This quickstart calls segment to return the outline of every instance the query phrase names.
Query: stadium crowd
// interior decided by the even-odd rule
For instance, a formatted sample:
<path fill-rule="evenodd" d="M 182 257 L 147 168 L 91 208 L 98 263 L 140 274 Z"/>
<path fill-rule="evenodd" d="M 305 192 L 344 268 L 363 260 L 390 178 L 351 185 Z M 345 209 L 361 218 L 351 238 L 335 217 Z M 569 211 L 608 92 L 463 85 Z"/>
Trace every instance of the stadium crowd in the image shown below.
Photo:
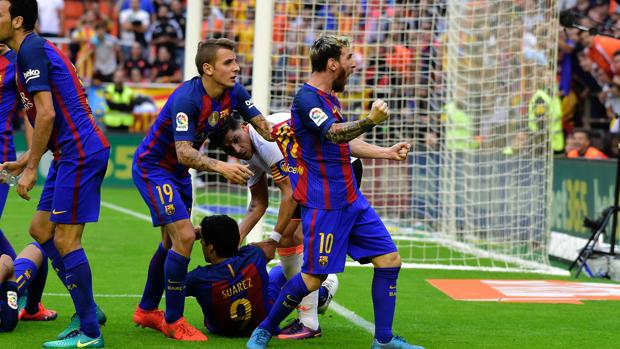
<path fill-rule="evenodd" d="M 417 140 L 426 147 L 435 148 L 442 132 L 438 115 L 450 110 L 451 104 L 445 105 L 445 21 L 446 1 L 420 1 L 413 6 L 399 6 L 399 1 L 362 1 L 359 6 L 347 5 L 314 6 L 302 1 L 276 1 L 273 23 L 273 73 L 272 110 L 284 109 L 290 102 L 290 97 L 308 69 L 307 49 L 322 29 L 352 36 L 354 43 L 363 43 L 354 53 L 360 73 L 351 77 L 350 91 L 355 96 L 343 99 L 345 104 L 352 103 L 351 116 L 368 107 L 358 102 L 371 89 L 375 97 L 385 97 L 389 92 L 392 110 L 399 112 L 404 124 L 410 125 L 403 137 Z M 101 110 L 100 114 L 130 111 L 135 106 L 149 101 L 135 94 L 127 84 L 177 83 L 181 81 L 184 52 L 185 0 L 55 0 L 42 2 L 38 30 L 45 36 L 70 38 L 70 44 L 66 48 L 86 86 L 93 86 L 92 99 L 106 104 L 92 109 Z M 595 37 L 575 29 L 560 29 L 557 78 L 561 109 L 561 133 L 564 140 L 559 147 L 553 146 L 557 154 L 584 156 L 590 146 L 599 149 L 594 158 L 617 157 L 618 120 L 620 113 L 620 40 L 599 36 Z M 255 0 L 204 0 L 202 37 L 225 37 L 237 42 L 241 82 L 246 86 L 251 86 L 254 32 Z M 620 8 L 615 0 L 560 0 L 560 7 L 574 12 L 580 25 L 620 35 Z M 532 33 L 526 29 L 523 39 L 523 52 L 526 60 L 546 62 L 547 56 L 531 47 Z M 127 129 L 122 121 L 113 117 L 107 126 L 112 129 Z M 535 6 L 533 1 L 515 1 L 515 6 Z M 539 18 L 534 16 L 524 26 L 531 29 Z M 470 144 L 476 143 L 484 131 L 476 131 Z M 112 83 L 115 87 L 101 88 L 99 82 Z M 386 41 L 393 45 L 375 45 Z M 507 144 L 517 140 L 505 140 Z"/>

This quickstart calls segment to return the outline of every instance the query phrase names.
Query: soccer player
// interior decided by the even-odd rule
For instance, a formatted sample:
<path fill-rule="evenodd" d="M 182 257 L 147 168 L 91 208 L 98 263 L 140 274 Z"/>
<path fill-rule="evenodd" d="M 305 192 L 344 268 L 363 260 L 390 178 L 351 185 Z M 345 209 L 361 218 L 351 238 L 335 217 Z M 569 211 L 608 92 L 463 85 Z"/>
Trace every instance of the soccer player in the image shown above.
<path fill-rule="evenodd" d="M 16 160 L 16 156 L 13 138 L 12 124 L 19 110 L 19 101 L 17 98 L 17 89 L 15 81 L 15 68 L 16 54 L 5 45 L 0 43 L 0 149 L 0 164 L 7 162 Z M 16 255 L 15 251 L 1 229 L 0 230 L 0 255 L 5 254 L 14 259 Z M 7 183 L 0 183 L 0 217 L 1 217 L 7 198 L 10 187 Z"/>
<path fill-rule="evenodd" d="M 273 253 L 272 245 L 275 241 L 269 240 L 239 248 L 240 232 L 236 221 L 224 215 L 206 217 L 202 220 L 199 234 L 204 258 L 211 265 L 198 267 L 187 275 L 187 296 L 195 297 L 203 312 L 205 325 L 211 333 L 227 336 L 248 336 L 252 331 L 265 317 L 286 280 L 282 271 L 282 267 L 278 266 L 267 273 L 266 266 Z M 326 299 L 331 299 L 333 292 L 324 285 L 320 290 L 326 294 Z"/>
<path fill-rule="evenodd" d="M 375 337 L 371 348 L 419 348 L 392 334 L 392 325 L 395 308 L 396 284 L 401 262 L 396 247 L 383 223 L 356 186 L 349 160 L 351 154 L 358 156 L 349 146 L 349 142 L 386 120 L 390 113 L 386 103 L 380 100 L 375 101 L 368 116 L 357 121 L 345 122 L 340 112 L 340 104 L 334 92 L 343 92 L 348 77 L 355 69 L 349 39 L 332 36 L 322 36 L 313 43 L 310 53 L 312 73 L 308 82 L 301 87 L 294 99 L 291 110 L 291 120 L 276 126 L 276 138 L 286 157 L 295 198 L 301 206 L 302 226 L 305 250 L 303 271 L 287 282 L 266 319 L 256 328 L 247 344 L 248 349 L 261 349 L 266 348 L 272 336 L 277 334 L 279 324 L 299 303 L 304 296 L 319 288 L 328 273 L 338 273 L 344 270 L 346 254 L 363 263 L 372 262 L 375 268 L 372 286 L 372 295 L 375 319 Z M 402 152 L 405 156 L 410 147 L 404 147 Z"/>
<path fill-rule="evenodd" d="M 17 186 L 17 192 L 24 199 L 30 199 L 29 193 L 36 181 L 37 170 L 42 154 L 49 149 L 54 155 L 37 209 L 30 226 L 30 233 L 46 253 L 57 273 L 71 295 L 77 315 L 66 330 L 58 334 L 61 339 L 44 343 L 43 347 L 68 348 L 104 347 L 104 342 L 98 322 L 104 322 L 105 315 L 98 313 L 92 290 L 92 275 L 88 260 L 81 244 L 81 239 L 85 223 L 98 221 L 100 206 L 100 187 L 106 171 L 110 151 L 108 141 L 96 126 L 80 81 L 72 64 L 54 45 L 33 32 L 38 15 L 36 0 L 0 0 L 0 42 L 5 43 L 17 53 L 16 75 L 19 94 L 30 122 L 33 126 L 33 137 L 30 149 L 14 162 L 5 163 L 2 167 L 16 174 L 21 173 Z"/>
<path fill-rule="evenodd" d="M 216 131 L 235 109 L 246 120 L 255 125 L 259 133 L 267 139 L 271 138 L 269 125 L 253 103 L 248 93 L 236 80 L 240 70 L 234 51 L 234 42 L 227 39 L 209 39 L 199 44 L 195 60 L 199 75 L 181 84 L 170 97 L 147 135 L 135 152 L 132 173 L 134 182 L 150 210 L 153 225 L 161 227 L 162 241 L 151 260 L 143 296 L 134 314 L 133 321 L 138 325 L 159 330 L 169 337 L 180 340 L 207 340 L 206 336 L 189 324 L 183 316 L 185 295 L 185 281 L 189 259 L 195 238 L 195 232 L 190 220 L 190 213 L 192 202 L 192 188 L 189 168 L 204 171 L 218 172 L 233 183 L 245 183 L 253 174 L 246 166 L 221 162 L 203 155 L 199 151 L 209 132 Z M 165 314 L 157 308 L 165 288 Z"/>
<path fill-rule="evenodd" d="M 13 320 L 32 321 L 43 321 L 54 320 L 57 316 L 56 311 L 45 309 L 40 302 L 47 276 L 47 258 L 39 244 L 35 242 L 25 247 L 14 261 L 9 255 L 1 255 L 0 260 L 0 289 L 1 291 L 0 297 L 0 332 L 11 332 L 16 324 Z M 19 300 L 25 296 L 27 299 L 26 307 L 19 310 Z M 14 296 L 8 294 L 9 290 L 15 292 Z M 34 306 L 35 311 L 29 311 L 29 307 Z"/>

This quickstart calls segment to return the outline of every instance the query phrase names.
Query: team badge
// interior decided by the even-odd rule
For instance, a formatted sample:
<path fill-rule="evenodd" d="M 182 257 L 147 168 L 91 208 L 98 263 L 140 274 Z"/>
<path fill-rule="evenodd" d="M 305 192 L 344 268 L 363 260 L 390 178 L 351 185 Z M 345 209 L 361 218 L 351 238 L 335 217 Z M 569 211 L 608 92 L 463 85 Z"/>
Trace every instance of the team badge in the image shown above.
<path fill-rule="evenodd" d="M 165 211 L 167 215 L 173 215 L 175 212 L 175 208 L 173 204 L 169 204 L 165 206 Z"/>
<path fill-rule="evenodd" d="M 220 113 L 218 111 L 214 111 L 209 117 L 208 120 L 209 124 L 213 127 L 217 125 L 219 121 L 220 117 Z"/>
<path fill-rule="evenodd" d="M 310 119 L 318 126 L 319 126 L 328 119 L 328 117 L 322 109 L 318 108 L 312 108 L 309 114 Z"/>
<path fill-rule="evenodd" d="M 319 256 L 319 261 L 318 261 L 320 266 L 325 267 L 328 263 L 328 256 Z"/>
<path fill-rule="evenodd" d="M 189 127 L 189 120 L 188 115 L 182 112 L 179 112 L 176 116 L 176 131 L 188 131 Z"/>
<path fill-rule="evenodd" d="M 18 297 L 17 298 L 17 293 L 13 291 L 8 291 L 7 294 L 7 303 L 9 306 L 11 308 L 15 310 L 18 309 L 18 305 L 17 301 Z"/>

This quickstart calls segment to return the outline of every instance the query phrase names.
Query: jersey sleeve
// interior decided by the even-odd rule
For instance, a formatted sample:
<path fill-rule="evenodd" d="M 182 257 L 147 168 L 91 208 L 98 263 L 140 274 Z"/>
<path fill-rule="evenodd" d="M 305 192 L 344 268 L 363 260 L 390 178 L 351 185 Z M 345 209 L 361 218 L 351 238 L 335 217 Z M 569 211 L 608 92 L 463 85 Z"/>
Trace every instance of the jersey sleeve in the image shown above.
<path fill-rule="evenodd" d="M 256 166 L 246 161 L 242 160 L 242 164 L 246 164 L 250 165 L 249 169 L 255 174 L 249 178 L 247 184 L 249 188 L 251 188 L 257 184 L 264 175 L 264 171 Z"/>
<path fill-rule="evenodd" d="M 193 101 L 182 93 L 175 94 L 175 99 L 172 104 L 171 109 L 172 124 L 173 128 L 175 142 L 182 141 L 187 141 L 194 142 L 196 137 L 196 128 L 200 113 L 199 109 Z"/>
<path fill-rule="evenodd" d="M 298 114 L 304 126 L 324 138 L 333 123 L 335 123 L 337 119 L 332 112 L 323 102 L 317 94 L 306 94 L 303 99 L 297 101 Z"/>
<path fill-rule="evenodd" d="M 33 94 L 40 91 L 51 91 L 49 76 L 51 64 L 49 58 L 45 52 L 42 42 L 36 42 L 35 44 L 22 47 L 18 56 L 18 63 L 20 68 L 20 72 L 23 76 L 28 93 Z M 30 57 L 37 57 L 37 59 L 33 59 Z"/>
<path fill-rule="evenodd" d="M 249 122 L 253 118 L 256 116 L 261 115 L 261 113 L 255 105 L 246 89 L 240 84 L 237 82 L 233 88 L 232 94 L 236 100 L 235 110 L 237 110 L 244 120 Z"/>

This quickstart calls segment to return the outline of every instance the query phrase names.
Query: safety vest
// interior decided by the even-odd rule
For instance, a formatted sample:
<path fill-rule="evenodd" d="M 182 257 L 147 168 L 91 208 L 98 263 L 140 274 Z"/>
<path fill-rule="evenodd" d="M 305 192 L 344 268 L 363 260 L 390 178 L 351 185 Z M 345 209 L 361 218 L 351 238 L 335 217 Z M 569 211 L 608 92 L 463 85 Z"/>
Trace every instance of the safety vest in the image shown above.
<path fill-rule="evenodd" d="M 534 132 L 539 132 L 539 122 L 550 122 L 549 128 L 551 140 L 551 144 L 554 151 L 559 152 L 563 151 L 565 145 L 562 124 L 562 110 L 561 101 L 558 96 L 552 97 L 542 89 L 538 89 L 531 98 L 528 105 L 528 128 Z"/>
<path fill-rule="evenodd" d="M 455 102 L 450 102 L 444 106 L 446 127 L 445 140 L 446 138 L 446 148 L 449 150 L 454 150 L 461 151 L 475 149 L 479 147 L 479 143 L 474 138 L 474 128 L 471 116 L 458 108 Z"/>
<path fill-rule="evenodd" d="M 584 155 L 583 154 L 583 158 L 590 159 L 608 159 L 608 158 L 604 153 L 597 149 L 591 146 L 589 147 L 588 147 Z M 578 151 L 579 150 L 571 150 L 567 155 L 567 157 L 572 158 L 579 158 L 581 157 Z"/>
<path fill-rule="evenodd" d="M 123 126 L 130 127 L 133 123 L 134 118 L 132 114 L 126 112 L 114 110 L 109 110 L 103 118 L 103 123 L 109 127 L 119 127 Z M 131 104 L 134 96 L 134 91 L 128 87 L 124 87 L 122 91 L 118 92 L 115 88 L 114 84 L 111 84 L 106 87 L 105 91 L 106 99 L 107 99 L 116 104 Z"/>

